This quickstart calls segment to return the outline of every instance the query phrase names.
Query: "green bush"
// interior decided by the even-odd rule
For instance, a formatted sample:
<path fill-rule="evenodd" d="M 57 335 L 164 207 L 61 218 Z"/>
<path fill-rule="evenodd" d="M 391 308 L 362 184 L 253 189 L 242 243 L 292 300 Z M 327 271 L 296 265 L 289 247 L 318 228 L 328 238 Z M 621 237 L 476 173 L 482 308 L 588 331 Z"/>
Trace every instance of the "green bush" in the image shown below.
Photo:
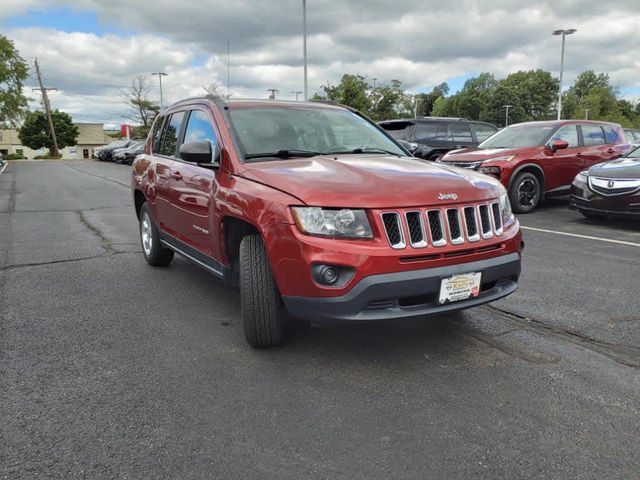
<path fill-rule="evenodd" d="M 35 156 L 34 159 L 53 159 L 58 160 L 56 159 L 61 159 L 61 156 L 55 157 L 53 156 L 49 153 L 47 153 L 47 154 Z"/>
<path fill-rule="evenodd" d="M 5 159 L 6 160 L 20 160 L 28 158 L 22 154 L 18 153 L 12 153 L 8 155 L 7 155 Z"/>

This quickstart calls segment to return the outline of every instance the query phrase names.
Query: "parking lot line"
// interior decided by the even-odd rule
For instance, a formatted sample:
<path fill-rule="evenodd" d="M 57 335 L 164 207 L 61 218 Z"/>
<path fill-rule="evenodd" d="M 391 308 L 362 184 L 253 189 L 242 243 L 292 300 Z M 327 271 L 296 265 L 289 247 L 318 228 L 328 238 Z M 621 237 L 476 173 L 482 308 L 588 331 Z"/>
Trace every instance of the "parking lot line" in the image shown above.
<path fill-rule="evenodd" d="M 640 247 L 640 243 L 635 243 L 631 242 L 605 238 L 572 233 L 538 228 L 534 227 L 529 227 L 521 225 L 522 230 L 528 230 L 540 232 L 580 238 L 585 239 L 617 244 L 625 245 L 629 246 Z"/>
<path fill-rule="evenodd" d="M 8 162 L 6 162 L 0 170 L 0 174 L 2 174 L 7 167 L 8 166 Z"/>

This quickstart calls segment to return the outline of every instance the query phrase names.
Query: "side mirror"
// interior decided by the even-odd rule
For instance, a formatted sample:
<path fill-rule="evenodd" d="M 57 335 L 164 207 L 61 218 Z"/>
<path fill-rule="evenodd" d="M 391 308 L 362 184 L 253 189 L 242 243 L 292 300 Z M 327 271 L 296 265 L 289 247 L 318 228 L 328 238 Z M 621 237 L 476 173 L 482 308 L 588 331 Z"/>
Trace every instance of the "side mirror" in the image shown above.
<path fill-rule="evenodd" d="M 212 168 L 219 168 L 220 164 L 220 149 L 216 146 L 212 151 L 212 144 L 208 141 L 193 141 L 185 143 L 180 146 L 179 155 L 181 159 L 199 165 Z"/>
<path fill-rule="evenodd" d="M 418 148 L 418 144 L 413 142 L 411 142 L 401 139 L 397 139 L 397 142 L 403 147 L 411 153 L 413 154 Z"/>
<path fill-rule="evenodd" d="M 554 154 L 557 150 L 565 149 L 568 148 L 569 145 L 567 141 L 561 140 L 554 140 L 551 144 L 551 150 Z"/>

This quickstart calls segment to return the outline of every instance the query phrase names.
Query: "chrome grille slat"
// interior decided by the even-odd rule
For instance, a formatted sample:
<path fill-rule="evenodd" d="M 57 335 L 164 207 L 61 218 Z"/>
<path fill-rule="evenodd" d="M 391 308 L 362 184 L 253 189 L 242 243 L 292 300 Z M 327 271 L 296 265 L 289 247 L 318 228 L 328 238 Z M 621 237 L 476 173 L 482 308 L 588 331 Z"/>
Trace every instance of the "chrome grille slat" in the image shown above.
<path fill-rule="evenodd" d="M 427 216 L 431 238 L 431 245 L 438 247 L 443 246 L 447 243 L 442 222 L 442 216 L 440 210 L 430 210 L 427 212 Z"/>
<path fill-rule="evenodd" d="M 467 239 L 471 242 L 475 242 L 480 240 L 478 226 L 476 212 L 475 208 L 473 206 L 468 206 L 463 209 Z"/>
<path fill-rule="evenodd" d="M 381 215 L 388 241 L 392 248 L 397 249 L 401 249 L 406 247 L 406 243 L 404 239 L 404 234 L 401 222 L 401 216 L 396 212 L 386 212 Z"/>
<path fill-rule="evenodd" d="M 491 203 L 492 214 L 493 213 L 494 228 L 497 236 L 499 236 L 503 234 L 502 219 L 499 203 Z"/>
<path fill-rule="evenodd" d="M 482 237 L 486 239 L 493 237 L 492 224 L 490 217 L 488 205 L 482 204 L 478 206 L 480 222 Z"/>
<path fill-rule="evenodd" d="M 417 248 L 422 248 L 427 246 L 426 235 L 422 213 L 421 211 L 405 211 L 405 217 L 409 234 L 409 240 L 412 247 Z"/>
<path fill-rule="evenodd" d="M 457 245 L 463 243 L 464 239 L 461 225 L 460 221 L 460 217 L 458 208 L 450 208 L 446 210 L 447 223 L 450 237 L 452 244 Z"/>

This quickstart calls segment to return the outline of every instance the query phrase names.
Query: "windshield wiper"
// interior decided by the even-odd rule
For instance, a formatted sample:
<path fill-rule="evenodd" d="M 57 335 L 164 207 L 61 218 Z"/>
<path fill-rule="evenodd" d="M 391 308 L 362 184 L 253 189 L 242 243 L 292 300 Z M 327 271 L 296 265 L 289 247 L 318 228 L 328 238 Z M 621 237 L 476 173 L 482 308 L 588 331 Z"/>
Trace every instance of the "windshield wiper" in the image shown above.
<path fill-rule="evenodd" d="M 376 147 L 359 147 L 354 149 L 345 151 L 336 151 L 328 152 L 328 154 L 359 154 L 376 153 L 380 153 L 389 154 L 395 156 L 401 157 L 402 155 L 382 148 Z"/>
<path fill-rule="evenodd" d="M 282 149 L 275 152 L 254 153 L 245 155 L 245 159 L 264 158 L 282 158 L 307 157 L 312 157 L 324 154 L 320 152 L 306 150 L 288 149 Z"/>

